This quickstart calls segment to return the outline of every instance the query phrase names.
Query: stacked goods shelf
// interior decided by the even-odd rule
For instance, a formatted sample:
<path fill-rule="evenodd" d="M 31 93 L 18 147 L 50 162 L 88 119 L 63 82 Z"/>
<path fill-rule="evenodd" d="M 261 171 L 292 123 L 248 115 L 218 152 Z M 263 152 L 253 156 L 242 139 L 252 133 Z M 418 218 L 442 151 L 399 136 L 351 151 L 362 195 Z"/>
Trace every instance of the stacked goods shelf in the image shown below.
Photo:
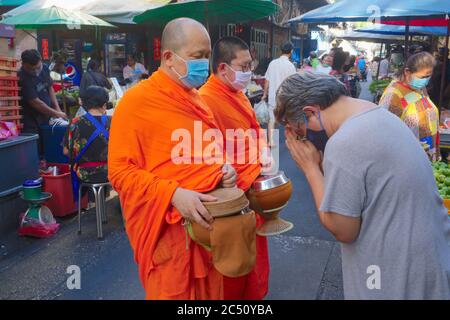
<path fill-rule="evenodd" d="M 17 76 L 17 60 L 12 58 L 0 56 L 0 120 L 3 121 L 14 122 L 20 130 L 23 126 L 21 121 L 22 117 L 20 113 L 21 108 L 20 103 L 20 95 L 19 80 Z"/>
<path fill-rule="evenodd" d="M 13 58 L 8 57 L 0 56 L 0 76 L 3 77 L 17 77 L 17 60 Z"/>

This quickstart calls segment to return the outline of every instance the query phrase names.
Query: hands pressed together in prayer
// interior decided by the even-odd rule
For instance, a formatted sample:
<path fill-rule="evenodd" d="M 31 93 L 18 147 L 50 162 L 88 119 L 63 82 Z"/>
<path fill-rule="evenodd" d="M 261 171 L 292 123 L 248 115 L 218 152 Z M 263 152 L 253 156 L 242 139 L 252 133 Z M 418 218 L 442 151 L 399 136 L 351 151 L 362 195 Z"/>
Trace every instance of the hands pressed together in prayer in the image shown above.
<path fill-rule="evenodd" d="M 201 202 L 209 202 L 218 201 L 215 197 L 197 192 L 181 188 L 177 188 L 172 197 L 172 204 L 186 220 L 196 222 L 208 230 L 212 230 L 212 226 L 213 218 Z M 233 188 L 236 184 L 237 175 L 235 170 L 230 164 L 226 164 L 221 168 L 224 175 L 222 179 L 221 186 L 225 188 Z"/>
<path fill-rule="evenodd" d="M 321 167 L 320 165 L 322 160 L 321 154 L 311 142 L 300 138 L 294 130 L 288 127 L 286 129 L 286 144 L 289 150 L 292 157 L 298 166 L 305 174 L 314 170 Z"/>

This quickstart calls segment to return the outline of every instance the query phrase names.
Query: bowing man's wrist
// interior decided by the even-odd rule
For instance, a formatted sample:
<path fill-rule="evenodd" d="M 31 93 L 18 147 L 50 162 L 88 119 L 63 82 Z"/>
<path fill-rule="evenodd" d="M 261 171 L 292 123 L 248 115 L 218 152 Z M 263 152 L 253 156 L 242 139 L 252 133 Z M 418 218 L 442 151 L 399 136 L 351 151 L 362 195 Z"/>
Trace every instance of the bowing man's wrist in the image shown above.
<path fill-rule="evenodd" d="M 319 164 L 315 164 L 315 165 L 308 166 L 308 168 L 305 168 L 304 173 L 305 176 L 308 182 L 312 181 L 318 178 L 323 178 L 323 174 Z"/>

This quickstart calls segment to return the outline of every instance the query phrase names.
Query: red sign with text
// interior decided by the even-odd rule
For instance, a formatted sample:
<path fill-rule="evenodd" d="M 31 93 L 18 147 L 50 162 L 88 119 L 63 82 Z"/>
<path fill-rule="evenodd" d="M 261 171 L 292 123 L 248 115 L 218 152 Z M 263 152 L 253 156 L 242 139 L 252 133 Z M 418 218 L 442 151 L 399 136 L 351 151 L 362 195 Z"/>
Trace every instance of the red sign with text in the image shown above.
<path fill-rule="evenodd" d="M 160 38 L 156 37 L 153 40 L 154 57 L 154 61 L 160 61 L 161 59 L 161 42 Z"/>
<path fill-rule="evenodd" d="M 43 60 L 49 60 L 49 44 L 48 39 L 42 39 L 42 56 Z"/>

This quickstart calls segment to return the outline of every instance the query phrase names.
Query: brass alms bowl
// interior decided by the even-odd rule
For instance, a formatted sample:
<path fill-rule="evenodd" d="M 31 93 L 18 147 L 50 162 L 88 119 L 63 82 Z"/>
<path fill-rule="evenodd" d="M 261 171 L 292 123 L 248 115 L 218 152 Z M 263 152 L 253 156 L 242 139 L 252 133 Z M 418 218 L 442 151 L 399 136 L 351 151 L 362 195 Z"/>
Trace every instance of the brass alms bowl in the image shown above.
<path fill-rule="evenodd" d="M 258 177 L 252 185 L 251 189 L 247 192 L 247 196 L 250 202 L 250 208 L 254 210 L 263 217 L 266 219 L 265 223 L 257 230 L 257 234 L 264 236 L 268 236 L 277 235 L 288 231 L 293 228 L 293 224 L 280 218 L 279 215 L 282 209 L 286 207 L 292 194 L 292 183 L 286 176 L 283 171 L 279 171 L 276 175 Z"/>

